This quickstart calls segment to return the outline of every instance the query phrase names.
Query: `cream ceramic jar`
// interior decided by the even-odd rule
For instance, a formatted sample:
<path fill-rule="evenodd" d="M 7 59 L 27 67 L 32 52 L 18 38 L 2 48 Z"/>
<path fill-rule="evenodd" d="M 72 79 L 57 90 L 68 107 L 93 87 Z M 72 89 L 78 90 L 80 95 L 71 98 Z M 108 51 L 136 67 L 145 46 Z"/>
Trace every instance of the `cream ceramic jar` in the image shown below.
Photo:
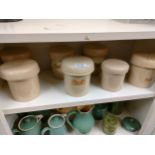
<path fill-rule="evenodd" d="M 102 77 L 101 84 L 103 89 L 110 91 L 119 91 L 122 87 L 124 82 L 125 76 L 129 69 L 129 65 L 125 61 L 117 59 L 108 59 L 104 61 L 103 60 L 102 67 Z"/>
<path fill-rule="evenodd" d="M 105 58 L 108 53 L 108 50 L 107 46 L 97 43 L 89 43 L 85 45 L 83 49 L 83 54 L 88 57 L 89 57 L 94 61 L 95 65 L 95 71 L 92 73 L 95 75 L 99 75 L 101 72 L 101 64 Z"/>
<path fill-rule="evenodd" d="M 15 60 L 22 60 L 31 58 L 31 53 L 30 49 L 24 46 L 7 46 L 9 47 L 4 47 L 0 55 L 1 56 L 1 60 L 4 62 L 7 62 Z"/>
<path fill-rule="evenodd" d="M 146 87 L 150 87 L 153 83 L 155 80 L 155 52 L 149 52 L 137 51 L 139 52 L 134 52 L 131 58 L 131 67 L 129 76 L 128 81 L 132 84 L 136 86 L 144 88 Z"/>
<path fill-rule="evenodd" d="M 73 56 L 77 54 L 76 53 L 71 47 L 64 45 L 54 45 L 56 46 L 52 46 L 50 49 L 49 55 L 51 62 L 51 68 L 55 77 L 63 79 L 61 78 L 63 78 L 63 74 L 61 68 L 61 64 L 63 59 L 69 57 L 69 56 Z"/>
<path fill-rule="evenodd" d="M 64 78 L 65 88 L 66 91 L 69 95 L 77 97 L 82 96 L 83 96 L 88 93 L 89 89 L 91 73 L 94 71 L 94 64 L 92 60 L 90 58 L 82 56 L 75 56 L 77 57 L 72 57 L 64 59 L 62 63 L 62 70 L 64 74 Z"/>
<path fill-rule="evenodd" d="M 38 74 L 40 70 L 37 62 L 33 60 L 29 59 L 25 60 L 19 60 L 7 62 L 1 65 L 0 68 L 0 77 L 3 79 L 8 81 L 8 84 L 12 95 L 15 100 L 20 101 L 29 101 L 35 98 L 39 95 L 40 91 L 40 86 L 39 81 Z"/>

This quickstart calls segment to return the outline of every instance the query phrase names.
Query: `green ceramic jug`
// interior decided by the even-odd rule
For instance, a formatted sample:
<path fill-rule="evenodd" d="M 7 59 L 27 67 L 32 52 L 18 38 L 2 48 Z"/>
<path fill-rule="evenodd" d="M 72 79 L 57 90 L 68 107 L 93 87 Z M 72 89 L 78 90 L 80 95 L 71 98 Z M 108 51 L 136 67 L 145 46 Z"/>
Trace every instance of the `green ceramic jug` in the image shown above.
<path fill-rule="evenodd" d="M 16 129 L 14 129 L 12 130 L 14 134 L 23 135 L 40 135 L 41 129 L 41 120 L 43 117 L 43 115 L 29 115 L 27 116 L 26 116 L 20 119 L 18 124 L 18 128 Z"/>
<path fill-rule="evenodd" d="M 87 106 L 83 107 L 81 110 L 81 108 L 77 110 L 71 111 L 67 114 L 67 123 L 75 130 L 79 133 L 84 134 L 88 133 L 89 132 L 90 132 L 94 125 L 94 119 L 92 115 L 92 112 L 93 106 Z"/>
<path fill-rule="evenodd" d="M 122 113 L 124 106 L 124 102 L 115 102 L 110 104 L 109 105 L 109 112 L 113 113 L 111 114 L 120 115 Z"/>
<path fill-rule="evenodd" d="M 45 135 L 64 135 L 66 133 L 65 118 L 63 115 L 59 114 L 55 114 L 51 116 L 50 116 L 48 120 L 48 126 L 50 127 L 46 127 L 42 129 L 41 134 L 43 135 L 47 134 Z"/>

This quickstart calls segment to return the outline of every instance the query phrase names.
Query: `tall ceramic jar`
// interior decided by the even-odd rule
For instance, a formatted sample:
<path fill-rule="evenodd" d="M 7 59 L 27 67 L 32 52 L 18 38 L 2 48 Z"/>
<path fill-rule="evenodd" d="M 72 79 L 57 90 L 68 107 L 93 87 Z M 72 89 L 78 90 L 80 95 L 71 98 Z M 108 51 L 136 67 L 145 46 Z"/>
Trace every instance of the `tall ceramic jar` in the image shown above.
<path fill-rule="evenodd" d="M 93 61 L 89 58 L 82 56 L 78 56 L 76 57 L 72 57 L 64 59 L 62 63 L 62 70 L 65 76 L 64 77 L 65 89 L 68 94 L 72 96 L 77 96 L 77 97 L 86 95 L 88 93 L 89 89 L 91 74 L 94 70 L 94 65 Z"/>
<path fill-rule="evenodd" d="M 40 91 L 40 86 L 39 81 L 38 74 L 40 70 L 37 62 L 33 60 L 29 59 L 25 60 L 19 60 L 7 62 L 1 65 L 0 68 L 0 77 L 3 79 L 8 81 L 9 87 L 13 98 L 17 101 L 29 101 L 35 98 L 39 95 Z"/>
<path fill-rule="evenodd" d="M 101 64 L 105 58 L 108 53 L 108 47 L 104 45 L 97 43 L 89 43 L 85 45 L 83 49 L 83 54 L 88 57 L 89 57 L 94 61 L 95 65 L 95 71 L 92 73 L 95 75 L 99 75 L 101 72 Z"/>
<path fill-rule="evenodd" d="M 132 54 L 131 61 L 131 67 L 129 75 L 128 81 L 132 84 L 139 87 L 150 87 L 153 83 L 155 80 L 155 52 L 141 51 L 137 51 Z"/>
<path fill-rule="evenodd" d="M 122 87 L 124 82 L 125 76 L 129 69 L 129 67 L 128 63 L 122 60 L 116 59 L 109 59 L 105 60 L 102 64 L 102 79 L 101 84 L 103 89 L 110 91 L 119 91 Z"/>
<path fill-rule="evenodd" d="M 61 68 L 61 64 L 63 59 L 69 57 L 69 56 L 73 56 L 77 54 L 76 53 L 73 48 L 69 47 L 71 46 L 61 45 L 54 45 L 56 46 L 52 46 L 50 49 L 49 55 L 51 62 L 51 68 L 53 73 L 55 77 L 62 79 L 63 78 L 63 74 Z"/>

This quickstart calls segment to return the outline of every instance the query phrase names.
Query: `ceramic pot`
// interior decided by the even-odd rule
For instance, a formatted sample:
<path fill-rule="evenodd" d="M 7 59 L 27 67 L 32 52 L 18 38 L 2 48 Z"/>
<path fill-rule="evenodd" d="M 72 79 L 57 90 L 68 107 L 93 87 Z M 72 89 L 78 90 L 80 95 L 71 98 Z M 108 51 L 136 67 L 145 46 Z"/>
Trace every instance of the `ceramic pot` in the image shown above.
<path fill-rule="evenodd" d="M 134 52 L 131 58 L 131 68 L 128 80 L 130 83 L 138 87 L 146 88 L 151 86 L 154 83 L 155 79 L 155 53 L 153 52 L 147 52 L 149 51 L 144 52 L 138 51 L 139 52 Z"/>
<path fill-rule="evenodd" d="M 103 118 L 106 114 L 108 110 L 108 104 L 99 104 L 95 105 L 95 108 L 93 110 L 93 116 L 95 120 L 102 120 Z"/>
<path fill-rule="evenodd" d="M 75 130 L 76 130 L 77 133 L 86 134 L 90 132 L 94 125 L 94 119 L 92 113 L 93 106 L 84 106 L 82 109 L 78 110 L 70 111 L 67 115 L 67 122 L 69 125 L 70 126 Z"/>
<path fill-rule="evenodd" d="M 76 56 L 78 57 L 72 57 L 64 59 L 62 63 L 62 70 L 64 74 L 64 79 L 65 89 L 68 94 L 72 96 L 78 97 L 83 96 L 87 94 L 89 90 L 90 80 L 91 73 L 94 71 L 94 65 L 93 61 L 89 58 L 81 56 Z"/>
<path fill-rule="evenodd" d="M 129 69 L 129 64 L 124 61 L 117 59 L 109 59 L 105 60 L 102 64 L 102 79 L 101 84 L 103 89 L 110 91 L 119 91 L 122 87 L 124 82 L 125 76 Z"/>
<path fill-rule="evenodd" d="M 43 115 L 30 115 L 26 116 L 21 119 L 20 120 L 18 124 L 18 128 L 17 129 L 13 129 L 13 133 L 15 134 L 24 135 L 40 135 L 41 129 L 41 120 L 43 117 Z"/>
<path fill-rule="evenodd" d="M 57 108 L 56 110 L 60 113 L 64 114 L 70 112 L 68 111 L 76 110 L 76 107 L 68 107 L 66 108 Z"/>
<path fill-rule="evenodd" d="M 48 127 L 44 127 L 46 128 L 42 129 L 41 134 L 44 135 L 46 134 L 51 135 L 63 135 L 65 134 L 67 130 L 65 124 L 65 117 L 63 115 L 57 114 L 53 114 L 55 115 L 50 116 L 48 120 Z"/>
<path fill-rule="evenodd" d="M 95 65 L 95 69 L 93 73 L 93 75 L 99 75 L 101 72 L 101 64 L 105 58 L 108 52 L 108 50 L 107 46 L 97 43 L 88 43 L 84 46 L 83 50 L 83 54 L 88 57 L 89 57 L 93 60 Z"/>
<path fill-rule="evenodd" d="M 7 62 L 15 60 L 21 60 L 30 59 L 31 57 L 31 53 L 30 49 L 24 46 L 7 46 L 9 47 L 4 47 L 0 55 L 3 62 Z"/>
<path fill-rule="evenodd" d="M 29 101 L 35 98 L 39 95 L 40 91 L 40 86 L 39 81 L 38 74 L 40 70 L 37 62 L 33 60 L 29 59 L 25 60 L 20 60 L 12 61 L 5 63 L 0 66 L 0 74 L 1 78 L 8 81 L 9 87 L 12 95 L 15 100 L 20 101 Z"/>
<path fill-rule="evenodd" d="M 63 79 L 63 74 L 61 68 L 61 64 L 63 59 L 68 57 L 76 55 L 76 52 L 71 47 L 64 45 L 54 45 L 56 46 L 52 46 L 50 49 L 49 55 L 51 62 L 51 68 L 54 76 L 58 78 Z"/>
<path fill-rule="evenodd" d="M 122 113 L 124 106 L 124 102 L 117 102 L 109 104 L 109 110 L 112 114 L 119 115 Z"/>

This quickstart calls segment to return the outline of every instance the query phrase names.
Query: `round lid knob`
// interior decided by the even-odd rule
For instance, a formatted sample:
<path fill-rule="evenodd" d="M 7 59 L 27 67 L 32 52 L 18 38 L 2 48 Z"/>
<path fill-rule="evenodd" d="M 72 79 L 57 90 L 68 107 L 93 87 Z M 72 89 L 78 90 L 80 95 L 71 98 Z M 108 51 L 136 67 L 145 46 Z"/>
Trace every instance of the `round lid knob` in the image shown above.
<path fill-rule="evenodd" d="M 118 59 L 109 59 L 105 60 L 102 64 L 102 70 L 103 70 L 110 73 L 117 74 L 124 74 L 128 72 L 129 68 L 129 67 L 128 63 L 122 60 Z"/>
<path fill-rule="evenodd" d="M 75 53 L 74 49 L 69 46 L 63 45 L 54 45 L 56 46 L 51 46 L 49 54 L 49 56 L 52 60 L 59 59 L 61 60 L 62 59 L 66 57 L 75 55 Z"/>
<path fill-rule="evenodd" d="M 10 47 L 12 46 L 8 47 L 3 48 L 3 49 L 0 55 L 1 55 L 1 58 L 3 62 L 13 61 L 14 60 L 28 59 L 32 56 L 31 55 L 30 49 L 24 46 L 18 46 L 20 47 L 16 46 Z"/>
<path fill-rule="evenodd" d="M 37 62 L 33 60 L 29 59 L 25 60 L 18 60 L 7 62 L 1 65 L 0 68 L 0 74 L 1 78 L 2 78 L 9 81 L 23 80 L 26 79 L 33 77 L 38 74 L 40 70 Z"/>
<path fill-rule="evenodd" d="M 155 69 L 155 52 L 150 52 L 146 51 L 148 52 L 141 51 L 137 51 L 133 53 L 131 59 L 131 63 L 140 67 L 149 68 Z"/>
<path fill-rule="evenodd" d="M 94 70 L 94 64 L 92 60 L 93 59 L 91 59 L 87 57 L 82 56 L 79 56 L 75 57 L 70 57 L 63 60 L 62 65 L 62 70 L 64 74 L 66 74 L 76 76 L 80 76 L 87 75 L 91 74 Z"/>

